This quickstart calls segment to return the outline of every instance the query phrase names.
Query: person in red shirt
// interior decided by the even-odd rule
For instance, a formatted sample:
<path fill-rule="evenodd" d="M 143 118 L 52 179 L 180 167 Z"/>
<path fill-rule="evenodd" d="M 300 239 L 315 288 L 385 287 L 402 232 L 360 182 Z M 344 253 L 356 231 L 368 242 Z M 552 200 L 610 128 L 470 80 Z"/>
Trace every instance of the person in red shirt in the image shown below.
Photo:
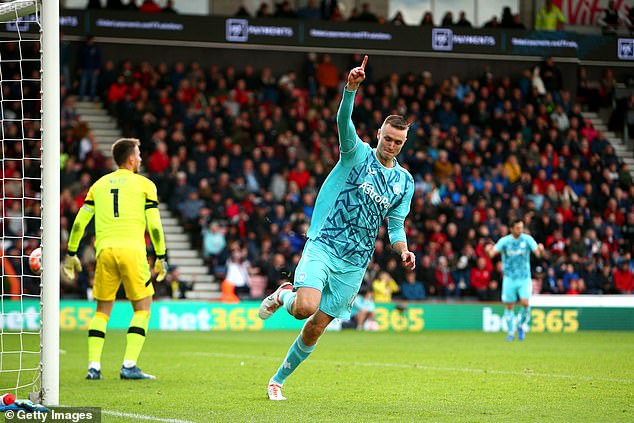
<path fill-rule="evenodd" d="M 309 172 L 307 171 L 305 163 L 303 160 L 299 160 L 296 165 L 295 169 L 291 170 L 288 176 L 289 182 L 294 181 L 297 183 L 298 187 L 302 190 L 306 187 L 311 176 Z"/>
<path fill-rule="evenodd" d="M 159 13 L 162 11 L 160 6 L 156 4 L 153 0 L 144 0 L 144 1 L 140 8 L 139 9 L 140 12 L 149 13 Z"/>
<path fill-rule="evenodd" d="M 634 275 L 630 269 L 628 261 L 623 260 L 619 268 L 615 271 L 613 276 L 616 289 L 623 294 L 632 294 L 634 291 Z"/>
<path fill-rule="evenodd" d="M 165 142 L 159 142 L 156 149 L 150 156 L 148 159 L 148 171 L 152 174 L 161 174 L 166 171 L 169 166 L 170 159 L 167 153 L 167 148 Z"/>
<path fill-rule="evenodd" d="M 488 286 L 491 278 L 491 272 L 487 268 L 486 259 L 483 257 L 478 258 L 476 267 L 472 268 L 470 272 L 470 283 L 473 288 L 477 293 L 479 297 L 482 297 Z"/>

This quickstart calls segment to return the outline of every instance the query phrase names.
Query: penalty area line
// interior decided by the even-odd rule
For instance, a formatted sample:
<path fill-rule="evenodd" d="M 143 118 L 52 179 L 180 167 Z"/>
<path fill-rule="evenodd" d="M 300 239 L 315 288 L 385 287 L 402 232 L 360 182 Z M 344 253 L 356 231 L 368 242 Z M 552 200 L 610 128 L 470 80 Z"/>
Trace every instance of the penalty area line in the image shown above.
<path fill-rule="evenodd" d="M 561 379 L 595 381 L 630 384 L 634 383 L 634 379 L 623 379 L 591 376 L 538 373 L 530 371 L 522 372 L 505 371 L 484 369 L 470 368 L 439 367 L 416 364 L 387 363 L 377 362 L 347 362 L 315 359 L 310 362 L 344 366 L 347 365 L 353 366 L 394 368 L 405 369 L 413 369 L 444 372 L 468 373 L 477 374 L 505 375 Z M 280 361 L 279 358 L 272 357 L 206 352 L 189 352 L 182 355 L 195 355 L 237 359 L 256 360 L 267 360 Z"/>

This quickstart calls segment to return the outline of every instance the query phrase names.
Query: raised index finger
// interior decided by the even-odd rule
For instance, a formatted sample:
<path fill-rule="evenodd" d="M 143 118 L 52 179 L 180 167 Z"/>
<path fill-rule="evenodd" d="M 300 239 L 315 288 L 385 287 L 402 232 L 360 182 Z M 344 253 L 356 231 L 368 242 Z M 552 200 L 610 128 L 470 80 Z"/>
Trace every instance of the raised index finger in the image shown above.
<path fill-rule="evenodd" d="M 368 59 L 368 57 L 369 56 L 365 55 L 362 63 L 361 66 L 362 69 L 365 69 L 366 64 Z"/>

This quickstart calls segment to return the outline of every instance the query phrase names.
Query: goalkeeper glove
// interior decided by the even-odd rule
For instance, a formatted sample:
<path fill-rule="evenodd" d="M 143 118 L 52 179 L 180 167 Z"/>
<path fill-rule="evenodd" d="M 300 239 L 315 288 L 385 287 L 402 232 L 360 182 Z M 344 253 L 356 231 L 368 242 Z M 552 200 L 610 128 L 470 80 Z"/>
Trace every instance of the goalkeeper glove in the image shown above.
<path fill-rule="evenodd" d="M 167 258 L 166 260 L 166 255 L 157 255 L 154 265 L 154 272 L 157 274 L 156 279 L 157 282 L 161 282 L 165 279 L 168 269 Z"/>
<path fill-rule="evenodd" d="M 63 272 L 66 277 L 71 281 L 75 279 L 76 272 L 80 272 L 82 270 L 82 266 L 80 261 L 78 257 L 75 253 L 68 252 L 63 264 Z"/>

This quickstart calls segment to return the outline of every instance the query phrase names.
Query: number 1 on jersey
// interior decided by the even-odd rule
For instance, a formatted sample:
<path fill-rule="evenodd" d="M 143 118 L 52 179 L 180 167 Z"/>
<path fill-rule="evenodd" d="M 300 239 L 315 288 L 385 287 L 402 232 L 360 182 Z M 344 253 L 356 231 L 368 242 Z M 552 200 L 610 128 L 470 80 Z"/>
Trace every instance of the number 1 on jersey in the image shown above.
<path fill-rule="evenodd" d="M 119 189 L 118 188 L 114 188 L 109 191 L 113 194 L 113 203 L 114 217 L 117 218 L 119 217 L 118 200 Z"/>

